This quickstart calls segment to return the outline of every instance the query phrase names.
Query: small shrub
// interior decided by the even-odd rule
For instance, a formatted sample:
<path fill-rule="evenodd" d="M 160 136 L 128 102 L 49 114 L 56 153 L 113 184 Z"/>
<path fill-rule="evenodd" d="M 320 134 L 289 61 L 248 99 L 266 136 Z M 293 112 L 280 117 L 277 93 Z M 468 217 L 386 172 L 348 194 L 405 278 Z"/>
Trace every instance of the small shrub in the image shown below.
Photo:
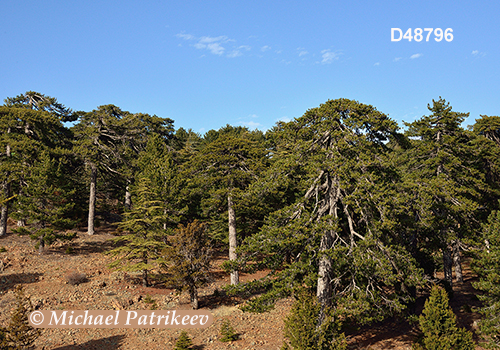
<path fill-rule="evenodd" d="M 74 251 L 73 247 L 68 246 L 65 251 L 65 254 L 73 254 L 74 252 Z"/>
<path fill-rule="evenodd" d="M 150 304 L 150 310 L 157 310 L 158 308 L 155 298 L 154 300 L 150 295 L 146 295 L 146 296 L 143 301 L 145 303 Z"/>
<path fill-rule="evenodd" d="M 192 342 L 186 331 L 182 331 L 175 345 L 174 350 L 187 350 L 192 349 Z"/>
<path fill-rule="evenodd" d="M 326 317 L 319 328 L 317 324 L 321 310 L 321 304 L 317 302 L 316 296 L 304 291 L 300 291 L 294 304 L 293 305 L 289 315 L 285 321 L 284 337 L 288 339 L 284 343 L 282 349 L 307 350 L 315 349 L 320 350 L 345 350 L 347 346 L 344 333 L 340 333 L 341 323 L 326 310 Z"/>
<path fill-rule="evenodd" d="M 74 271 L 69 271 L 65 276 L 66 282 L 71 285 L 77 285 L 86 282 L 87 278 L 85 274 Z"/>
<path fill-rule="evenodd" d="M 238 339 L 238 335 L 235 331 L 233 327 L 231 326 L 230 321 L 226 319 L 227 320 L 224 320 L 221 326 L 220 333 L 220 341 L 223 342 L 229 342 L 234 341 Z"/>
<path fill-rule="evenodd" d="M 7 249 L 3 246 L 1 246 L 0 249 L 0 253 L 7 252 Z"/>
<path fill-rule="evenodd" d="M 12 314 L 10 322 L 7 328 L 0 328 L 0 348 L 7 350 L 22 349 L 29 348 L 39 336 L 41 332 L 40 329 L 36 329 L 29 325 L 28 316 L 33 311 L 33 307 L 29 298 L 25 296 L 22 286 L 18 286 L 16 289 L 16 308 Z"/>
<path fill-rule="evenodd" d="M 433 285 L 429 299 L 425 303 L 424 309 L 419 319 L 419 325 L 424 337 L 414 346 L 414 349 L 437 350 L 473 350 L 475 347 L 472 337 L 472 333 L 462 328 L 457 327 L 455 315 L 449 306 L 449 301 L 447 292 L 443 289 Z"/>
<path fill-rule="evenodd" d="M 154 302 L 154 299 L 148 294 L 143 300 L 144 303 L 150 304 Z"/>

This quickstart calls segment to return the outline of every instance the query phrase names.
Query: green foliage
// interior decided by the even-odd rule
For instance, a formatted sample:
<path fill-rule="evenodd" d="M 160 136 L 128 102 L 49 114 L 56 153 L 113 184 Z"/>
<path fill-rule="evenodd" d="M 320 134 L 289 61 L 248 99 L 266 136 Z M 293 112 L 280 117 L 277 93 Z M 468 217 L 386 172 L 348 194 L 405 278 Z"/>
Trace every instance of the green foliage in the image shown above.
<path fill-rule="evenodd" d="M 187 350 L 192 349 L 192 342 L 186 331 L 182 331 L 175 345 L 174 350 Z"/>
<path fill-rule="evenodd" d="M 475 288 L 484 293 L 477 296 L 483 303 L 483 308 L 480 310 L 484 317 L 480 322 L 480 329 L 481 333 L 486 339 L 490 347 L 495 348 L 500 348 L 500 211 L 495 211 L 489 216 L 488 221 L 483 227 L 483 232 L 484 244 L 480 247 L 477 259 L 474 262 L 473 268 L 481 279 L 473 284 Z"/>
<path fill-rule="evenodd" d="M 287 339 L 284 344 L 284 348 L 299 350 L 345 350 L 347 347 L 344 334 L 340 332 L 340 321 L 332 315 L 328 315 L 325 321 L 318 326 L 321 308 L 321 304 L 317 302 L 316 296 L 302 290 L 299 294 L 285 322 L 285 327 L 284 334 Z"/>
<path fill-rule="evenodd" d="M 472 337 L 472 333 L 462 328 L 457 327 L 455 315 L 449 306 L 448 301 L 448 297 L 446 291 L 433 285 L 429 299 L 425 303 L 424 309 L 419 319 L 419 325 L 424 337 L 420 340 L 420 348 L 428 350 L 473 350 L 475 347 Z M 419 345 L 416 345 L 418 350 Z"/>
<path fill-rule="evenodd" d="M 236 213 L 236 225 L 247 232 L 259 224 L 259 215 L 262 211 L 258 202 L 243 191 L 256 179 L 266 164 L 265 150 L 262 144 L 252 140 L 252 133 L 243 130 L 235 131 L 230 128 L 226 133 L 223 128 L 205 140 L 206 144 L 186 165 L 186 169 L 193 179 L 190 185 L 194 191 L 200 191 L 201 207 L 204 217 L 210 218 L 210 232 L 215 241 L 226 244 L 228 235 L 228 197 L 231 196 Z"/>
<path fill-rule="evenodd" d="M 231 325 L 230 321 L 226 318 L 222 323 L 220 330 L 220 336 L 219 340 L 222 342 L 230 342 L 234 341 L 238 339 L 238 335 L 234 329 Z"/>
<path fill-rule="evenodd" d="M 159 266 L 161 262 L 161 252 L 166 246 L 164 241 L 166 232 L 161 228 L 164 221 L 164 217 L 161 202 L 155 199 L 154 193 L 150 190 L 151 183 L 148 178 L 144 177 L 139 180 L 138 185 L 134 192 L 136 195 L 136 201 L 132 210 L 125 214 L 125 220 L 118 225 L 126 234 L 113 239 L 114 242 L 124 242 L 124 244 L 112 250 L 108 253 L 118 258 L 109 266 L 116 269 L 127 271 L 141 271 L 143 274 L 143 285 L 149 286 L 148 274 L 148 270 Z"/>
<path fill-rule="evenodd" d="M 402 311 L 411 300 L 410 288 L 423 284 L 422 272 L 401 242 L 394 218 L 391 214 L 393 207 L 393 197 L 397 196 L 395 170 L 386 158 L 390 150 L 385 143 L 397 132 L 397 124 L 372 106 L 345 99 L 330 100 L 316 108 L 308 110 L 303 116 L 288 123 L 280 123 L 269 138 L 274 142 L 271 166 L 260 179 L 251 186 L 251 190 L 264 196 L 283 193 L 286 201 L 270 214 L 261 230 L 246 240 L 240 250 L 243 261 L 250 260 L 256 269 L 269 269 L 276 272 L 268 289 L 252 302 L 256 309 L 259 302 L 269 305 L 277 298 L 290 294 L 294 287 L 302 285 L 321 289 L 321 303 L 332 303 L 355 322 L 368 323 Z"/>
<path fill-rule="evenodd" d="M 474 136 L 464 130 L 460 125 L 469 114 L 455 112 L 447 101 L 441 98 L 427 106 L 431 114 L 411 123 L 405 123 L 408 128 L 406 135 L 411 138 L 411 147 L 401 151 L 398 161 L 401 175 L 400 190 L 402 194 L 396 197 L 399 202 L 399 218 L 408 248 L 416 258 L 422 258 L 418 250 L 425 250 L 436 253 L 441 251 L 443 258 L 443 266 L 446 279 L 451 286 L 452 281 L 451 268 L 451 249 L 453 245 L 457 246 L 459 241 L 473 242 L 477 238 L 474 234 L 478 216 L 481 210 L 481 198 L 487 190 L 478 160 L 478 146 L 473 144 Z M 428 265 L 428 261 L 420 260 L 422 266 Z M 458 258 L 459 254 L 456 248 L 454 255 Z"/>
<path fill-rule="evenodd" d="M 19 95 L 13 98 L 5 98 L 5 105 L 9 107 L 25 108 L 49 112 L 59 118 L 63 122 L 75 121 L 77 119 L 77 115 L 72 110 L 57 102 L 56 98 L 44 95 L 40 93 L 32 91 L 29 91 L 24 94 Z"/>
<path fill-rule="evenodd" d="M 188 195 L 185 191 L 185 180 L 181 174 L 179 165 L 174 154 L 159 135 L 155 134 L 149 137 L 146 147 L 139 155 L 136 164 L 138 171 L 135 177 L 139 179 L 146 176 L 150 182 L 149 188 L 153 197 L 158 200 L 163 208 L 164 219 L 163 228 L 170 230 L 175 229 L 181 220 L 185 219 L 186 214 L 188 211 Z"/>
<path fill-rule="evenodd" d="M 154 310 L 158 309 L 158 306 L 155 299 L 153 299 L 149 294 L 143 299 L 144 303 L 150 304 L 150 310 Z"/>
<path fill-rule="evenodd" d="M 171 285 L 181 291 L 186 289 L 190 294 L 191 302 L 194 309 L 198 309 L 198 304 L 197 289 L 211 280 L 210 272 L 212 251 L 206 231 L 206 225 L 196 220 L 186 226 L 180 225 L 173 236 L 169 237 L 169 245 L 163 249 L 163 265 L 167 273 L 166 283 Z"/>
<path fill-rule="evenodd" d="M 9 324 L 6 328 L 0 328 L 0 348 L 5 350 L 24 349 L 29 348 L 34 343 L 41 333 L 40 329 L 35 329 L 29 325 L 28 316 L 33 310 L 30 299 L 24 295 L 24 291 L 21 285 L 16 288 L 16 308 L 12 314 Z"/>
<path fill-rule="evenodd" d="M 75 225 L 75 221 L 70 218 L 70 214 L 74 207 L 73 198 L 75 191 L 71 186 L 72 182 L 68 179 L 68 175 L 66 171 L 64 154 L 57 156 L 50 156 L 48 152 L 43 151 L 33 165 L 27 178 L 25 179 L 26 185 L 23 189 L 23 196 L 19 196 L 19 201 L 16 206 L 18 211 L 14 216 L 20 218 L 29 218 L 31 225 L 27 227 L 21 227 L 13 231 L 22 234 L 29 234 L 31 239 L 36 241 L 36 247 L 42 251 L 45 245 L 49 245 L 58 240 L 70 240 L 76 237 L 76 232 L 61 233 L 60 231 L 71 229 Z"/>

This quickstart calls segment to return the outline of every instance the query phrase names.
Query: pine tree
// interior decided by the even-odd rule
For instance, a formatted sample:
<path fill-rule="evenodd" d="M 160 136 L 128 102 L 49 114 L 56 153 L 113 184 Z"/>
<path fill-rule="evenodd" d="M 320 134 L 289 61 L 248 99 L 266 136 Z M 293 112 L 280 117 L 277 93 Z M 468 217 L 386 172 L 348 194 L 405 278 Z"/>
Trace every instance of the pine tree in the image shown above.
<path fill-rule="evenodd" d="M 16 289 L 16 310 L 12 313 L 10 322 L 7 328 L 0 329 L 0 348 L 5 350 L 24 349 L 29 348 L 34 343 L 41 333 L 40 329 L 35 329 L 29 325 L 28 316 L 33 310 L 30 299 L 25 296 L 23 288 L 19 285 Z"/>
<path fill-rule="evenodd" d="M 5 99 L 5 103 L 7 107 L 27 108 L 35 110 L 46 111 L 59 118 L 63 122 L 69 122 L 77 120 L 77 115 L 70 109 L 59 103 L 56 98 L 44 95 L 40 93 L 32 91 L 29 91 L 25 93 L 12 98 Z"/>
<path fill-rule="evenodd" d="M 227 213 L 227 223 L 229 248 L 229 261 L 234 262 L 237 258 L 236 250 L 238 246 L 237 223 L 236 207 L 242 193 L 256 177 L 263 165 L 265 158 L 264 148 L 247 137 L 244 128 L 235 130 L 227 125 L 227 131 L 207 133 L 215 140 L 205 144 L 187 166 L 189 172 L 193 174 L 196 187 L 206 189 L 203 202 L 207 216 L 211 217 L 222 212 Z M 231 285 L 239 284 L 239 277 L 237 269 L 231 268 Z"/>
<path fill-rule="evenodd" d="M 473 284 L 476 289 L 484 292 L 484 294 L 479 294 L 478 298 L 484 303 L 481 312 L 485 317 L 480 321 L 480 329 L 482 334 L 492 348 L 500 348 L 500 211 L 495 211 L 489 216 L 488 221 L 483 227 L 484 240 L 484 244 L 480 247 L 477 258 L 474 262 L 474 269 L 481 279 Z"/>
<path fill-rule="evenodd" d="M 124 245 L 117 247 L 108 253 L 118 258 L 109 267 L 127 271 L 142 271 L 142 282 L 143 286 L 149 286 L 148 271 L 159 266 L 161 259 L 161 252 L 165 247 L 165 233 L 162 226 L 164 221 L 163 208 L 160 202 L 151 190 L 151 181 L 146 177 L 141 177 L 135 190 L 136 200 L 134 205 L 130 212 L 125 213 L 125 220 L 119 224 L 119 227 L 127 233 L 114 239 L 115 242 L 124 242 Z"/>
<path fill-rule="evenodd" d="M 258 311 L 272 304 L 274 300 L 290 294 L 294 286 L 303 285 L 316 289 L 318 300 L 324 310 L 334 306 L 346 311 L 346 316 L 360 323 L 371 322 L 404 310 L 411 297 L 408 288 L 422 283 L 422 274 L 409 254 L 398 242 L 394 229 L 395 223 L 390 214 L 392 207 L 392 196 L 396 195 L 394 169 L 385 161 L 386 153 L 391 152 L 385 143 L 396 134 L 397 124 L 372 106 L 345 99 L 330 100 L 291 122 L 278 124 L 271 137 L 275 142 L 272 167 L 251 187 L 264 193 L 292 193 L 289 204 L 269 215 L 260 232 L 246 240 L 241 249 L 248 259 L 255 257 L 255 267 L 276 271 L 273 278 L 262 281 L 261 290 L 266 292 L 248 304 L 248 309 Z"/>
<path fill-rule="evenodd" d="M 182 175 L 180 170 L 181 166 L 176 159 L 176 155 L 158 134 L 152 134 L 149 139 L 145 149 L 139 154 L 136 164 L 138 171 L 134 178 L 147 177 L 151 183 L 151 190 L 155 197 L 160 201 L 163 208 L 164 219 L 163 228 L 170 231 L 176 228 L 180 221 L 185 218 L 188 210 L 187 202 L 189 201 L 185 192 L 185 186 L 186 180 Z"/>
<path fill-rule="evenodd" d="M 188 335 L 186 331 L 182 331 L 175 345 L 174 350 L 187 350 L 192 349 L 192 341 Z"/>
<path fill-rule="evenodd" d="M 164 250 L 163 254 L 164 266 L 168 274 L 166 283 L 170 284 L 181 290 L 187 290 L 190 295 L 191 304 L 194 310 L 199 306 L 197 289 L 211 280 L 210 271 L 212 251 L 210 245 L 205 225 L 196 220 L 186 226 L 180 225 L 173 236 L 169 237 L 169 244 Z"/>
<path fill-rule="evenodd" d="M 71 229 L 75 225 L 75 221 L 70 218 L 70 214 L 74 207 L 73 198 L 75 190 L 72 187 L 71 181 L 68 181 L 68 174 L 64 166 L 64 153 L 54 156 L 49 155 L 48 151 L 42 151 L 39 157 L 39 160 L 35 162 L 30 172 L 29 177 L 25 179 L 26 185 L 23 191 L 23 196 L 19 196 L 18 211 L 17 215 L 22 218 L 29 218 L 31 225 L 26 227 L 20 227 L 14 230 L 20 234 L 29 234 L 31 239 L 37 241 L 36 246 L 41 254 L 43 252 L 45 245 L 49 245 L 58 240 L 72 240 L 76 235 L 76 233 L 61 233 L 60 231 Z"/>
<path fill-rule="evenodd" d="M 445 290 L 433 285 L 429 299 L 425 303 L 424 309 L 419 319 L 419 323 L 423 336 L 421 343 L 422 348 L 428 350 L 473 350 L 475 347 L 472 337 L 472 333 L 462 328 L 457 327 L 455 315 L 449 306 L 448 301 L 448 296 Z M 419 348 L 418 344 L 416 347 Z"/>
<path fill-rule="evenodd" d="M 412 147 L 405 152 L 404 164 L 401 170 L 407 187 L 406 189 L 412 198 L 405 206 L 414 217 L 420 232 L 426 235 L 415 238 L 420 241 L 432 241 L 431 249 L 442 253 L 445 281 L 450 287 L 452 283 L 452 268 L 454 264 L 457 282 L 462 282 L 460 245 L 464 239 L 470 239 L 477 222 L 481 190 L 484 186 L 484 175 L 477 169 L 475 152 L 475 148 L 471 143 L 471 136 L 459 126 L 469 114 L 454 112 L 448 102 L 441 98 L 427 107 L 432 114 L 411 123 L 405 123 L 408 127 L 407 136 L 413 138 Z"/>
<path fill-rule="evenodd" d="M 97 109 L 90 112 L 78 112 L 79 117 L 79 121 L 72 129 L 75 135 L 74 148 L 75 153 L 84 161 L 89 175 L 89 201 L 87 234 L 92 235 L 95 233 L 94 228 L 96 205 L 96 199 L 98 178 L 104 179 L 108 187 L 114 188 L 113 184 L 120 183 L 124 183 L 119 170 L 122 160 L 120 149 L 120 144 L 125 142 L 124 129 L 119 123 L 128 113 L 113 105 L 101 106 Z"/>
<path fill-rule="evenodd" d="M 288 339 L 284 341 L 284 348 L 299 350 L 345 350 L 347 347 L 344 334 L 339 332 L 340 328 L 340 322 L 334 317 L 330 315 L 318 326 L 321 310 L 321 304 L 318 303 L 314 295 L 309 294 L 305 291 L 301 291 L 292 307 L 288 316 L 285 321 L 284 337 Z"/>
<path fill-rule="evenodd" d="M 231 325 L 230 320 L 226 319 L 222 322 L 220 330 L 220 336 L 219 340 L 222 342 L 230 342 L 235 341 L 238 339 L 238 335 L 234 329 Z"/>
<path fill-rule="evenodd" d="M 154 134 L 158 135 L 166 141 L 172 138 L 173 128 L 171 119 L 158 117 L 140 113 L 135 114 L 125 111 L 114 105 L 103 105 L 90 112 L 79 112 L 79 122 L 72 129 L 75 134 L 75 151 L 85 162 L 89 171 L 90 185 L 88 224 L 88 235 L 94 234 L 94 225 L 96 202 L 97 181 L 103 181 L 108 192 L 114 192 L 114 196 L 125 196 L 124 204 L 128 209 L 131 205 L 131 199 L 130 188 L 135 182 L 134 176 L 140 171 L 137 167 L 136 161 L 138 154 L 145 149 L 150 136 Z"/>
<path fill-rule="evenodd" d="M 68 149 L 71 145 L 71 133 L 65 128 L 57 117 L 47 112 L 34 110 L 26 108 L 0 106 L 0 113 L 0 161 L 0 201 L 2 201 L 0 223 L 0 236 L 6 233 L 7 217 L 11 208 L 17 204 L 13 200 L 3 201 L 14 196 L 19 200 L 22 196 L 25 178 L 29 175 L 30 168 L 37 159 L 42 150 L 51 150 L 58 147 Z"/>

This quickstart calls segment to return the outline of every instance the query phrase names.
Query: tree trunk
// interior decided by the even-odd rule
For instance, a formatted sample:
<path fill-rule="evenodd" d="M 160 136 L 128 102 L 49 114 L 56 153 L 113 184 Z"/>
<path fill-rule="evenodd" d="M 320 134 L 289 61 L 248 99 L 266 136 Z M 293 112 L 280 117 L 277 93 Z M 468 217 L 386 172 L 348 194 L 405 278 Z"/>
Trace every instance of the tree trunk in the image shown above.
<path fill-rule="evenodd" d="M 442 249 L 443 255 L 444 276 L 445 281 L 449 284 L 450 288 L 452 285 L 452 268 L 453 262 L 452 257 L 452 253 L 449 247 L 447 245 Z"/>
<path fill-rule="evenodd" d="M 231 195 L 228 195 L 228 213 L 229 235 L 229 260 L 234 262 L 237 258 L 236 250 L 237 246 L 236 227 L 236 220 L 234 208 Z M 239 275 L 237 270 L 231 272 L 231 285 L 235 285 L 239 283 Z"/>
<path fill-rule="evenodd" d="M 146 270 L 142 270 L 142 286 L 145 287 L 149 287 L 148 274 L 148 270 L 144 269 Z"/>
<path fill-rule="evenodd" d="M 198 295 L 196 287 L 192 286 L 191 288 L 190 286 L 190 292 L 191 304 L 193 309 L 196 310 L 199 308 Z"/>
<path fill-rule="evenodd" d="M 45 243 L 44 240 L 44 235 L 41 235 L 39 239 L 38 253 L 41 254 L 45 253 L 44 252 Z"/>
<path fill-rule="evenodd" d="M 21 178 L 19 182 L 18 201 L 19 204 L 20 202 L 20 200 L 23 196 L 24 179 L 21 175 Z M 17 226 L 20 227 L 25 227 L 26 225 L 26 218 L 25 218 L 20 215 L 19 214 L 20 219 L 17 220 Z M 23 165 L 27 166 L 25 161 Z M 20 213 L 20 211 L 18 208 L 18 213 Z"/>
<path fill-rule="evenodd" d="M 131 198 L 131 194 L 129 190 L 129 186 L 126 186 L 125 196 L 124 205 L 127 210 L 129 210 L 130 209 L 132 205 Z"/>
<path fill-rule="evenodd" d="M 11 193 L 10 182 L 6 179 L 2 184 L 2 188 L 4 196 L 6 201 L 2 204 L 0 212 L 0 236 L 3 236 L 7 234 L 7 224 L 9 207 L 9 203 L 8 199 L 10 198 L 10 191 Z M 11 152 L 10 145 L 6 145 L 6 156 L 10 158 Z M 6 172 L 6 178 L 10 177 L 10 172 Z M 7 132 L 10 133 L 10 127 Z"/>
<path fill-rule="evenodd" d="M 318 270 L 317 293 L 317 297 L 318 301 L 321 305 L 321 310 L 318 318 L 317 327 L 321 326 L 326 316 L 325 313 L 325 309 L 331 306 L 333 294 L 332 281 L 332 259 L 328 256 L 325 253 L 332 248 L 334 241 L 334 236 L 335 232 L 332 230 L 325 230 L 321 238 L 320 247 L 320 258 Z M 338 187 L 334 188 L 332 180 L 328 177 L 329 192 L 328 190 L 329 202 L 329 215 L 332 217 L 337 218 L 337 203 L 339 191 Z M 330 218 L 330 225 L 334 224 Z"/>
<path fill-rule="evenodd" d="M 324 312 L 326 308 L 331 306 L 333 290 L 332 289 L 331 278 L 332 266 L 332 262 L 330 257 L 324 254 L 320 258 L 318 273 L 317 292 L 317 297 L 318 301 L 321 305 L 321 310 L 318 321 L 318 326 L 321 326 L 325 318 L 325 314 Z M 321 239 L 320 248 L 320 255 L 332 247 L 333 240 L 332 231 L 326 230 Z"/>
<path fill-rule="evenodd" d="M 0 236 L 2 236 L 6 235 L 7 231 L 7 223 L 9 207 L 9 202 L 7 201 L 2 204 L 1 208 L 0 219 Z M 4 193 L 5 199 L 9 199 L 10 189 L 9 182 L 5 181 L 2 184 L 3 191 Z"/>
<path fill-rule="evenodd" d="M 457 239 L 453 241 L 453 262 L 455 269 L 456 281 L 459 283 L 463 283 L 463 276 L 461 264 L 460 249 L 460 241 L 461 240 Z"/>
<path fill-rule="evenodd" d="M 163 224 L 163 230 L 167 230 L 168 226 L 167 228 L 167 223 L 166 220 Z M 163 213 L 165 218 L 167 217 L 167 208 L 164 208 L 164 209 Z"/>
<path fill-rule="evenodd" d="M 88 235 L 92 235 L 95 233 L 94 230 L 95 207 L 96 197 L 96 191 L 97 171 L 97 167 L 93 164 L 91 164 L 91 170 L 90 193 L 89 202 L 88 225 Z"/>

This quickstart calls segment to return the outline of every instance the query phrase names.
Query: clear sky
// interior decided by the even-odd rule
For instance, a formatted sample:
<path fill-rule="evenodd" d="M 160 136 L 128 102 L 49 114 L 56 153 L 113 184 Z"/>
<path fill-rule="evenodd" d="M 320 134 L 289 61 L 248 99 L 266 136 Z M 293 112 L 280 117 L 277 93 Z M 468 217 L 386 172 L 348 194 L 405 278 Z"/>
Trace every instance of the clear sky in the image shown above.
<path fill-rule="evenodd" d="M 290 120 L 330 99 L 347 98 L 370 104 L 397 121 L 412 121 L 428 113 L 427 104 L 442 96 L 459 112 L 471 112 L 466 124 L 472 124 L 480 114 L 500 115 L 500 1 L 494 1 L 311 1 L 240 1 L 232 0 L 204 1 L 133 1 L 129 0 L 69 1 L 0 0 L 0 100 L 32 90 L 57 98 L 59 102 L 75 110 L 89 111 L 105 104 L 114 104 L 126 111 L 147 113 L 172 118 L 176 127 L 190 128 L 201 133 L 230 124 L 266 130 L 280 120 Z M 436 42 L 434 31 L 428 42 L 412 40 L 391 41 L 391 28 L 413 29 L 418 28 L 452 28 L 453 40 Z"/>

